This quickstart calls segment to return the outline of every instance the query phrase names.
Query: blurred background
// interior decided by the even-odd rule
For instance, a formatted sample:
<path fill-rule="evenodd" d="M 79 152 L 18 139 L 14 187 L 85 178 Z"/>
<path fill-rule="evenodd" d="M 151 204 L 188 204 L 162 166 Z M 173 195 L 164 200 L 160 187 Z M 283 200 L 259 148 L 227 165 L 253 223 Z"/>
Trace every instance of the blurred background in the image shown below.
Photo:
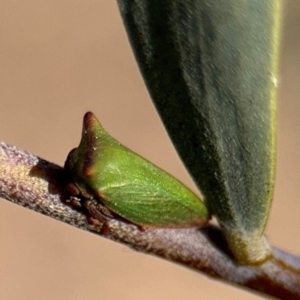
<path fill-rule="evenodd" d="M 34 0 L 28 1 L 12 0 L 8 1 L 0 0 L 0 139 L 62 166 L 70 149 L 78 145 L 80 136 L 82 117 L 87 110 L 93 111 L 111 134 L 123 143 L 177 177 L 195 191 L 197 191 L 174 150 L 151 102 L 130 48 L 119 13 L 116 1 L 92 0 Z M 0 199 L 0 299 L 16 300 L 53 299 L 145 299 L 190 299 L 264 299 L 260 295 L 245 291 L 154 257 L 135 252 L 124 246 L 77 229 Z M 300 133 L 300 36 L 300 2 L 296 0 L 285 0 L 281 61 L 279 107 L 278 162 L 274 202 L 266 231 L 271 243 L 300 256 Z"/>

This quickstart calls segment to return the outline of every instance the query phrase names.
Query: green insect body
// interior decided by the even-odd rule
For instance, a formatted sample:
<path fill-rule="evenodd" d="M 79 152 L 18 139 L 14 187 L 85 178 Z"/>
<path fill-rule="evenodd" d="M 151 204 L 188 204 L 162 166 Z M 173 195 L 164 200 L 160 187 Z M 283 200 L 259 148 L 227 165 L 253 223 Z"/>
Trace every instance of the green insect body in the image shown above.
<path fill-rule="evenodd" d="M 84 118 L 81 142 L 78 148 L 71 151 L 65 164 L 65 169 L 84 198 L 95 198 L 111 211 L 131 222 L 144 227 L 165 227 L 169 228 L 201 226 L 209 220 L 209 213 L 205 205 L 195 194 L 173 177 L 121 144 L 107 133 L 93 114 L 89 111 Z"/>

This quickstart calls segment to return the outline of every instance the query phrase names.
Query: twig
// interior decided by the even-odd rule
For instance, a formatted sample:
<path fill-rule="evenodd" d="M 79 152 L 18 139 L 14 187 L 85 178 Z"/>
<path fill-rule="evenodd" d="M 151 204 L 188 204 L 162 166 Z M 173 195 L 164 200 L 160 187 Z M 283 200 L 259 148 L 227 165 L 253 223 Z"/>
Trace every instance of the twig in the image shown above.
<path fill-rule="evenodd" d="M 121 243 L 125 244 L 139 251 L 150 253 L 181 264 L 192 269 L 202 272 L 209 276 L 250 288 L 281 299 L 300 299 L 300 258 L 294 256 L 279 249 L 273 248 L 273 257 L 264 263 L 256 266 L 240 266 L 235 263 L 229 251 L 220 231 L 217 227 L 209 225 L 201 229 L 148 229 L 144 231 L 133 225 L 118 219 L 97 219 L 96 215 L 91 216 L 90 212 L 80 206 L 74 207 L 74 200 L 70 199 L 64 188 L 64 175 L 61 167 L 48 162 L 33 155 L 0 142 L 0 196 L 8 200 L 79 228 L 87 230 Z"/>

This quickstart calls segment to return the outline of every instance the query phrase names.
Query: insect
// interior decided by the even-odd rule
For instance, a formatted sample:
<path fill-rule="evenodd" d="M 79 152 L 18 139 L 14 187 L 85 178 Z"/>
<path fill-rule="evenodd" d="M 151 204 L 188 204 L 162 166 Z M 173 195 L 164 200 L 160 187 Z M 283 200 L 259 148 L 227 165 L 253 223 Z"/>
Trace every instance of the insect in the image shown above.
<path fill-rule="evenodd" d="M 77 189 L 83 198 L 90 199 L 103 204 L 108 210 L 135 224 L 144 227 L 164 227 L 171 228 L 201 226 L 206 223 L 210 215 L 204 203 L 190 190 L 175 178 L 121 144 L 106 132 L 93 113 L 87 112 L 84 117 L 82 135 L 79 146 L 71 151 L 68 156 L 64 168 L 70 178 L 74 188 L 73 193 L 77 193 Z"/>

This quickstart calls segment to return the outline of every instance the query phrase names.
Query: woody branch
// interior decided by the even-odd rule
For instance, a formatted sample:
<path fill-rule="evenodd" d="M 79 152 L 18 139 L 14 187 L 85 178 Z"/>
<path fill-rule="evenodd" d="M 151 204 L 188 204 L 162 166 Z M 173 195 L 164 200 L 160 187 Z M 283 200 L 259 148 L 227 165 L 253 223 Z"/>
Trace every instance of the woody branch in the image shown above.
<path fill-rule="evenodd" d="M 0 143 L 0 196 L 5 199 L 71 225 L 127 245 L 132 248 L 142 252 L 153 254 L 173 262 L 179 263 L 189 268 L 203 273 L 209 276 L 216 278 L 258 291 L 283 299 L 300 299 L 300 259 L 273 246 L 273 257 L 263 264 L 250 266 L 241 266 L 235 263 L 229 251 L 220 231 L 217 227 L 209 225 L 201 229 L 150 229 L 143 231 L 136 226 L 117 219 L 102 217 L 92 222 L 90 213 L 79 206 L 74 207 L 70 198 L 64 188 L 64 176 L 62 168 L 26 152 L 17 149 L 13 146 L 9 146 L 4 143 Z"/>

